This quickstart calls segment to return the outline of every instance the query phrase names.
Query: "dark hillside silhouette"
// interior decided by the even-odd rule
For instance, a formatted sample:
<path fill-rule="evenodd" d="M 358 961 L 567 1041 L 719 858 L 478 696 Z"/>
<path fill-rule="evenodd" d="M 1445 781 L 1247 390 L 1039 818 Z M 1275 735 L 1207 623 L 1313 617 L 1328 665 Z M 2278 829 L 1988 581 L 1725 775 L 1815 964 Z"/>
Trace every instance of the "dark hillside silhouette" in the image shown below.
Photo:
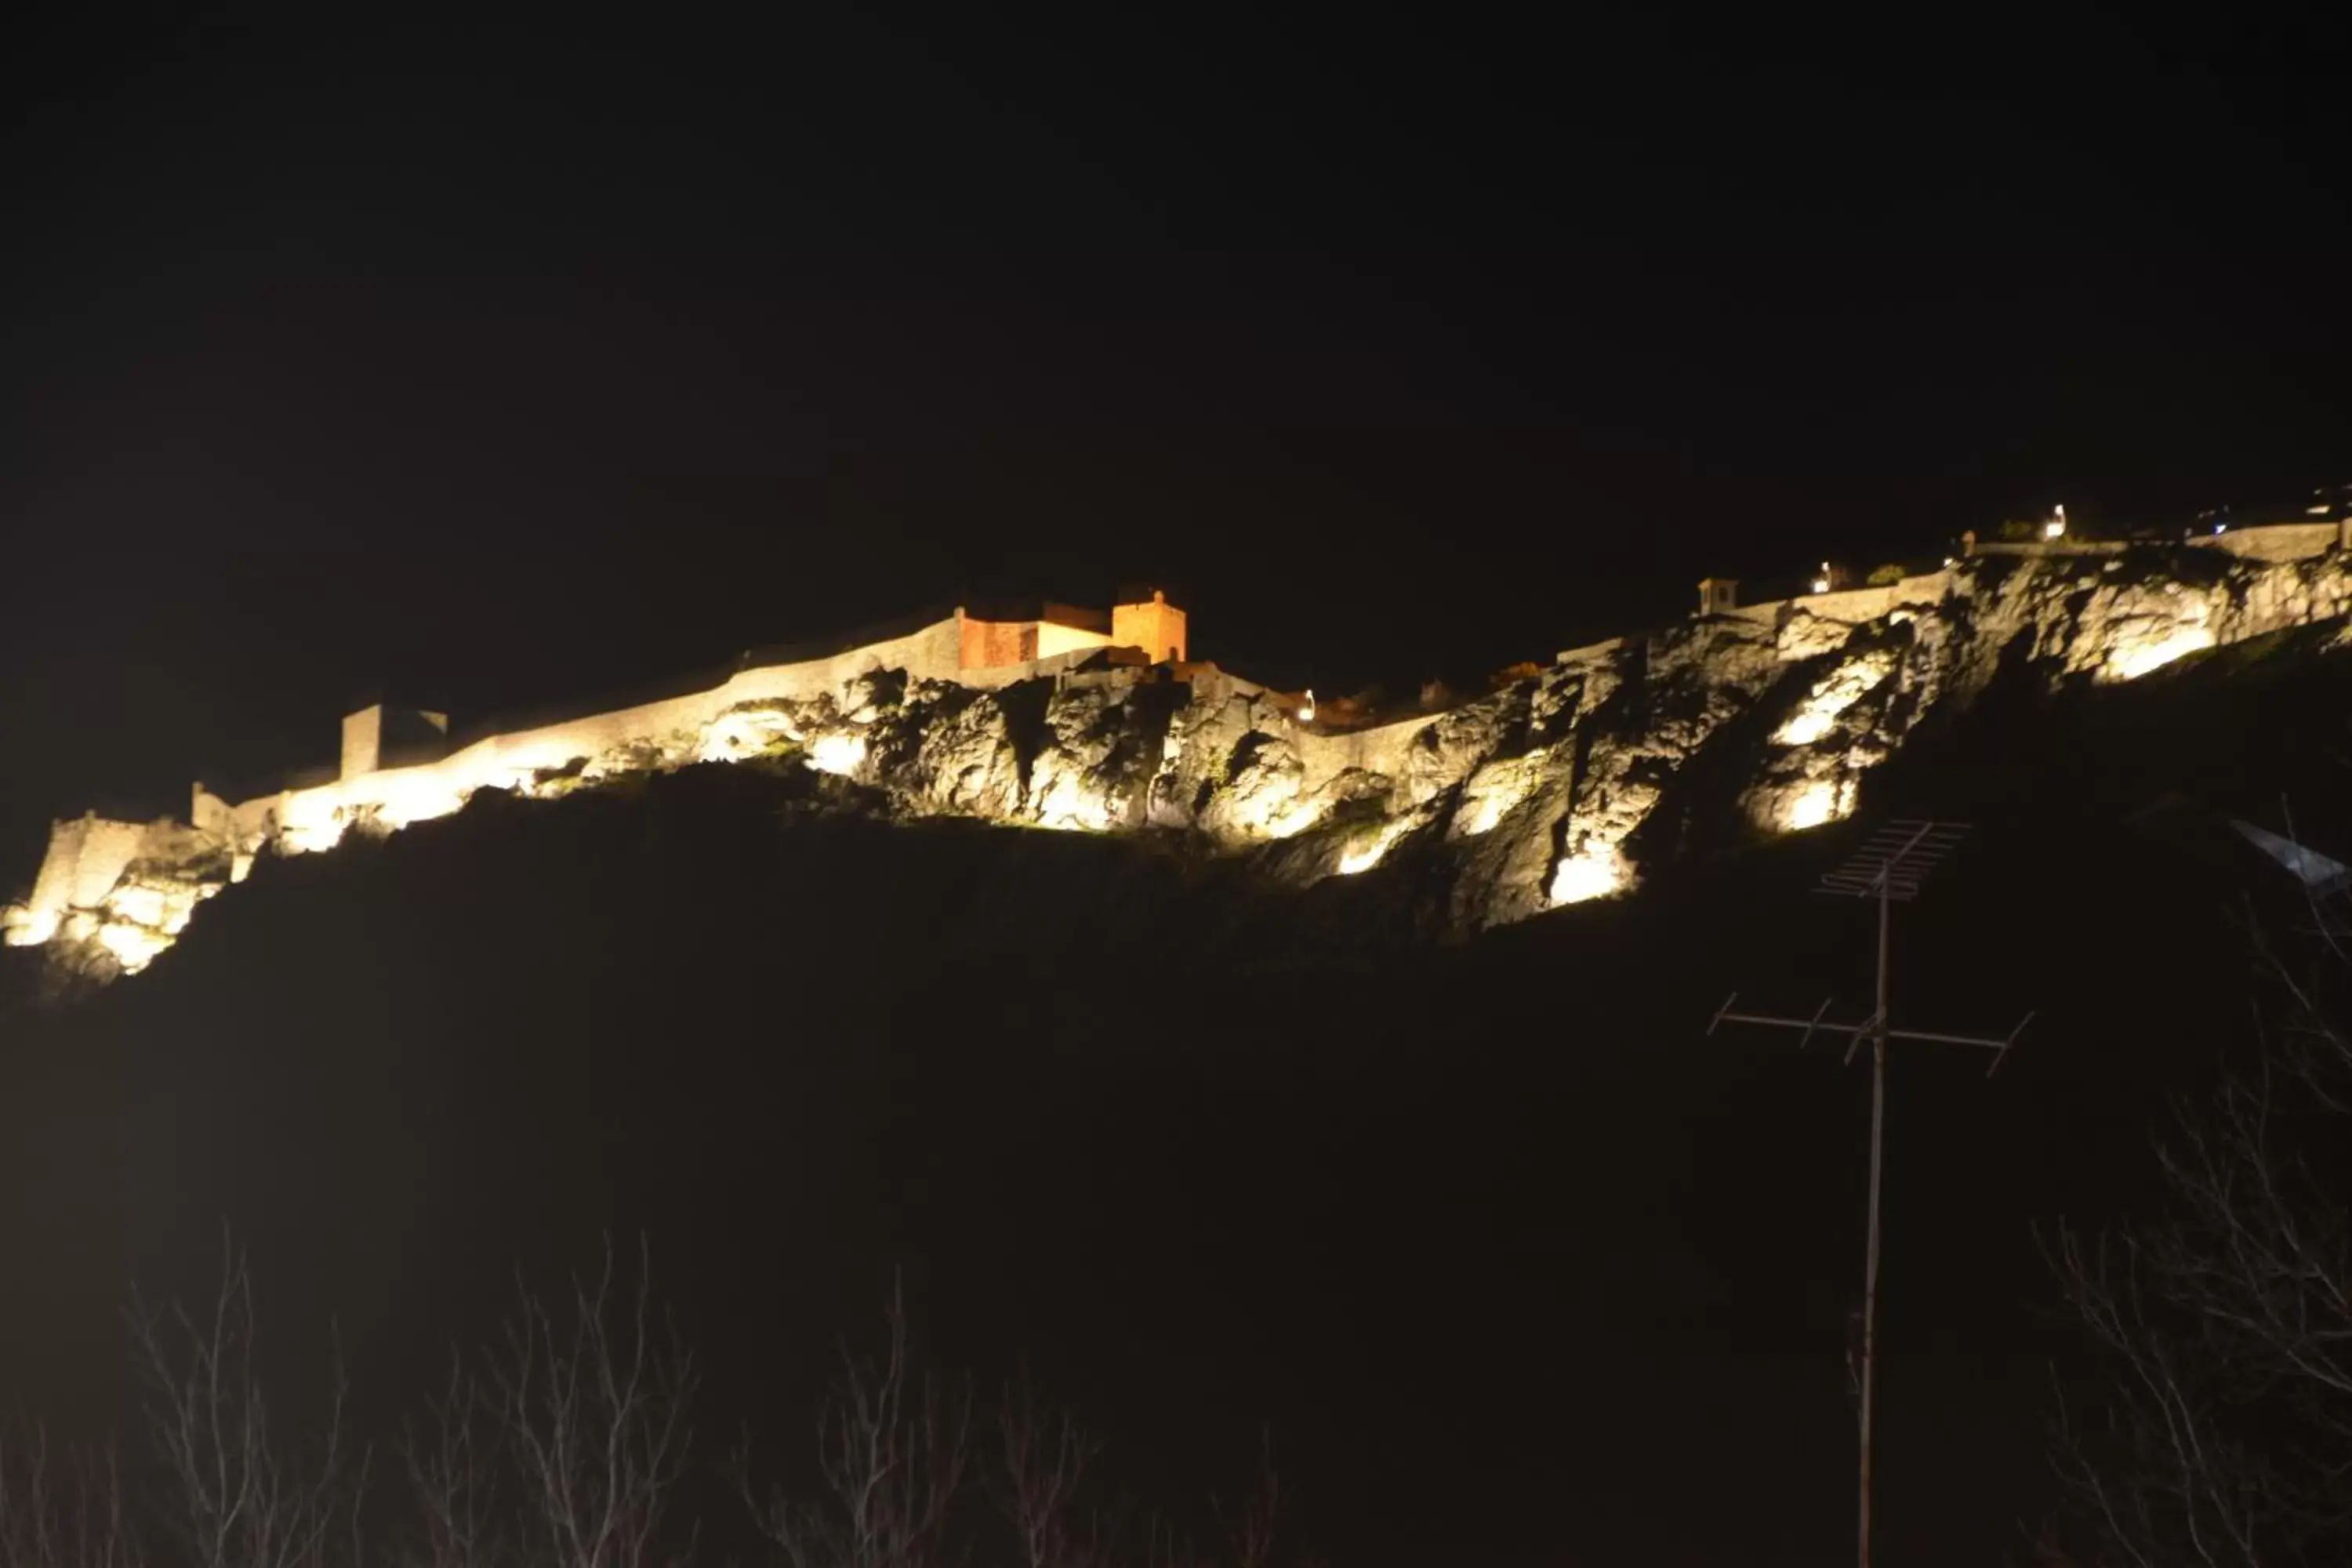
<path fill-rule="evenodd" d="M 134 1274 L 152 1293 L 202 1287 L 226 1218 L 249 1245 L 268 1352 L 295 1373 L 317 1367 L 332 1319 L 349 1355 L 357 1424 L 385 1423 L 499 1320 L 514 1277 L 558 1282 L 614 1235 L 644 1233 L 704 1381 L 698 1431 L 802 1434 L 843 1335 L 863 1331 L 895 1276 L 931 1359 L 996 1381 L 1023 1355 L 1160 1497 L 1244 1489 L 1263 1422 L 1278 1436 L 1286 1500 L 1337 1563 L 1827 1561 L 1847 1539 L 1851 1428 L 1842 1354 L 1859 1257 L 1863 1075 L 1775 1041 L 1700 1037 L 1727 990 L 1794 1005 L 1864 991 L 1863 911 L 1805 891 L 1864 823 L 1684 866 L 1630 900 L 1581 907 L 1454 949 L 1405 941 L 1409 889 L 1362 885 L 1278 898 L 1141 844 L 945 823 L 895 826 L 827 814 L 808 775 L 711 767 L 543 805 L 491 797 L 380 845 L 270 864 L 138 982 L 54 1006 L 10 954 L 0 1095 L 0 1388 L 70 1435 L 106 1430 L 126 1402 L 118 1310 Z M 2121 690 L 1985 711 L 1874 774 L 1864 815 L 1926 804 L 1979 823 L 1975 839 L 1903 921 L 1896 1005 L 1985 1026 L 2040 1016 L 1996 1081 L 1970 1059 L 1903 1061 L 1890 1108 L 1881 1509 L 1888 1562 L 1983 1563 L 2046 1504 L 2039 1425 L 2053 1357 L 2072 1353 L 2028 1224 L 2114 1213 L 2146 1195 L 2146 1128 L 2166 1092 L 2201 1082 L 2219 1041 L 2244 1026 L 2249 962 L 2224 906 L 2264 886 L 2252 869 L 2186 856 L 2126 820 L 2167 791 L 2265 821 L 2290 790 L 2307 837 L 2343 854 L 2340 778 L 2352 670 L 2257 651 Z M 1661 1471 L 1692 1506 L 1655 1510 Z"/>

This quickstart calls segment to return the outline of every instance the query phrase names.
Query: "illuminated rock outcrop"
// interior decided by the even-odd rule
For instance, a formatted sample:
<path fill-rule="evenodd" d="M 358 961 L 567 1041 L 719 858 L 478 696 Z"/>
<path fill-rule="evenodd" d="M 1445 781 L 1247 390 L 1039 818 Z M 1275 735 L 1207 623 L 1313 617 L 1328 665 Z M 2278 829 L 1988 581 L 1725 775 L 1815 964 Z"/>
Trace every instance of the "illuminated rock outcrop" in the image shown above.
<path fill-rule="evenodd" d="M 2298 542 L 2282 535 L 2226 549 L 2163 547 L 2097 554 L 1982 557 L 1895 584 L 1731 609 L 1568 653 L 1538 674 L 1451 710 L 1341 731 L 1300 718 L 1301 702 L 1203 665 L 1124 663 L 1091 648 L 978 674 L 959 663 L 955 622 L 824 659 L 745 669 L 707 692 L 476 742 L 436 761 L 370 771 L 234 805 L 196 790 L 191 822 L 117 823 L 91 816 L 58 824 L 35 886 L 0 916 L 9 943 L 41 945 L 96 973 L 135 972 L 166 949 L 203 903 L 241 879 L 259 857 L 329 850 L 352 832 L 380 834 L 455 811 L 484 788 L 549 798 L 635 773 L 762 758 L 839 776 L 850 805 L 891 816 L 955 816 L 1070 832 L 1159 834 L 1204 853 L 1252 857 L 1268 881 L 1297 887 L 1335 877 L 1410 876 L 1427 929 L 1463 933 L 1634 888 L 1644 868 L 1678 853 L 1680 825 L 1704 810 L 1767 833 L 1802 831 L 1852 814 L 1864 780 L 1934 710 L 1966 707 L 1999 676 L 2042 687 L 2135 680 L 2207 650 L 2297 627 L 2343 625 L 2352 609 L 2352 558 L 2328 536 Z"/>

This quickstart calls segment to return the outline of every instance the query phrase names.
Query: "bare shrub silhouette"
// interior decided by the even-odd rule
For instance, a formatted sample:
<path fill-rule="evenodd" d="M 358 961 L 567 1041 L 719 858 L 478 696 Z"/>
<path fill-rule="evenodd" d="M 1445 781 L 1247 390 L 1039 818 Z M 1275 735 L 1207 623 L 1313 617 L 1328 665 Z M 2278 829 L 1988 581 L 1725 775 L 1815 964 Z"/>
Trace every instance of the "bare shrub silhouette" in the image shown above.
<path fill-rule="evenodd" d="M 2352 1561 L 2352 1230 L 2345 1200 L 2352 1191 L 2352 1034 L 2343 992 L 2352 974 L 2352 929 L 2343 896 L 2314 900 L 2291 954 L 2254 931 L 2261 964 L 2282 1003 L 2250 1066 L 2229 1072 L 2210 1105 L 2179 1107 L 2157 1152 L 2166 1204 L 2160 1216 L 2095 1236 L 2063 1227 L 2048 1248 L 2071 1310 L 2101 1352 L 2108 1374 L 2094 1405 L 2060 1415 L 2053 1458 L 2073 1502 L 2071 1530 L 2053 1558 L 2154 1568 L 2279 1568 Z"/>
<path fill-rule="evenodd" d="M 143 1560 L 129 1520 L 119 1468 L 112 1451 L 58 1453 L 42 1428 L 32 1427 L 12 1435 L 0 1435 L 0 1561 L 14 1568 L 142 1568 Z"/>
<path fill-rule="evenodd" d="M 762 1495 L 750 1482 L 748 1462 L 742 1471 L 744 1494 L 761 1531 L 795 1568 L 927 1568 L 953 1559 L 950 1526 L 970 1459 L 971 1401 L 966 1392 L 917 1365 L 909 1348 L 902 1288 L 895 1288 L 887 1310 L 887 1343 L 879 1358 L 861 1358 L 844 1349 L 841 1384 L 820 1418 L 818 1463 L 827 1495 L 820 1501 L 800 1501 L 772 1484 Z"/>
<path fill-rule="evenodd" d="M 501 1355 L 495 1358 L 483 1383 L 516 1473 L 529 1560 L 570 1568 L 645 1568 L 666 1560 L 658 1546 L 664 1520 L 689 1459 L 691 1433 L 687 1415 L 697 1384 L 692 1359 L 652 1306 L 649 1252 L 641 1245 L 635 1289 L 616 1294 L 613 1250 L 608 1242 L 602 1269 L 593 1279 L 574 1279 L 567 1309 L 560 1315 L 524 1289 Z"/>
<path fill-rule="evenodd" d="M 137 1305 L 128 1318 L 145 1392 L 142 1413 L 154 1486 L 127 1486 L 110 1450 L 59 1456 L 37 1426 L 0 1439 L 0 1568 L 684 1568 L 699 1555 L 704 1530 L 679 1501 L 697 1463 L 690 1416 L 700 1382 L 697 1364 L 656 1302 L 646 1247 L 626 1268 L 608 1242 L 599 1268 L 551 1299 L 520 1285 L 503 1334 L 482 1353 L 453 1355 L 446 1373 L 386 1446 L 396 1460 L 394 1485 L 371 1489 L 373 1451 L 352 1434 L 350 1388 L 338 1354 L 321 1388 L 310 1430 L 286 1420 L 262 1384 L 252 1277 L 244 1253 L 225 1238 L 219 1283 L 201 1308 Z M 729 1470 L 760 1537 L 793 1568 L 1276 1568 L 1277 1512 L 1269 1447 L 1259 1492 L 1236 1510 L 1209 1504 L 1216 1547 L 1199 1551 L 1179 1529 L 1101 1484 L 1103 1443 L 1021 1373 L 992 1407 L 976 1403 L 966 1382 L 929 1369 L 913 1341 L 902 1290 L 893 1289 L 877 1353 L 842 1352 L 839 1382 L 816 1423 L 816 1495 L 753 1481 L 747 1441 Z"/>
<path fill-rule="evenodd" d="M 349 1389 L 339 1355 L 331 1368 L 323 1429 L 307 1440 L 288 1440 L 274 1426 L 254 1363 L 257 1326 L 250 1274 L 245 1255 L 225 1237 L 221 1279 L 211 1303 L 195 1314 L 177 1303 L 154 1310 L 134 1303 L 131 1335 L 147 1389 L 147 1435 L 168 1479 L 169 1499 L 159 1506 L 163 1528 L 198 1568 L 320 1568 L 359 1562 L 358 1517 L 371 1460 L 366 1450 L 353 1451 L 345 1427 Z"/>

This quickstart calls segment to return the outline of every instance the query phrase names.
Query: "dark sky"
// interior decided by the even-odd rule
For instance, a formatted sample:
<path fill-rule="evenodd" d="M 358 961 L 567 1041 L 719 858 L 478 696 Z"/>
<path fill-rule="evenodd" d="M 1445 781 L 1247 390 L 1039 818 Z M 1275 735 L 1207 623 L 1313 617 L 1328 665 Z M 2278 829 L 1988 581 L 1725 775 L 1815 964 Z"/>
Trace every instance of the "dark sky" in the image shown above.
<path fill-rule="evenodd" d="M 1192 610 L 1195 650 L 1237 668 L 1337 689 L 1483 668 L 1679 613 L 1702 571 L 1770 579 L 1821 557 L 1937 556 L 1953 533 L 2063 502 L 2092 524 L 2139 525 L 2352 478 L 2341 38 L 2250 29 L 2170 37 L 2043 20 L 2031 33 L 1721 31 L 1340 14 L 1291 22 L 1190 10 L 1154 23 L 1119 6 L 1052 23 L 841 16 L 810 5 L 757 34 L 643 11 L 630 32 L 307 17 L 200 20 L 156 10 L 16 37 L 0 50 L 7 238 L 0 263 L 0 824 L 9 879 L 31 872 L 42 818 L 92 803 L 177 807 L 186 783 L 328 761 L 346 699 L 383 686 L 474 721 L 977 595 L 1045 592 L 1101 603 L 1122 582 L 1167 582 Z"/>

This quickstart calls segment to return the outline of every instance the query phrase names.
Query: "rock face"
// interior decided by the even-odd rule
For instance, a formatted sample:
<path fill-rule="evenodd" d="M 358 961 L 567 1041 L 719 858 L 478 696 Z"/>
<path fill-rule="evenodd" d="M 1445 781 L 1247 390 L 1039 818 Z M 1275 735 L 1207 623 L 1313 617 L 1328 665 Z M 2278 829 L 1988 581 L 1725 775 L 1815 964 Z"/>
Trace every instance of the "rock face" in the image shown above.
<path fill-rule="evenodd" d="M 1928 713 L 1967 707 L 2000 675 L 2034 686 L 2131 680 L 2200 652 L 2297 627 L 2342 623 L 2352 609 L 2352 560 L 2337 548 L 2281 562 L 2186 547 L 2096 555 L 1977 559 L 1898 585 L 1746 608 L 1572 652 L 1535 675 L 1454 710 L 1337 733 L 1302 718 L 1294 702 L 1211 668 L 1106 665 L 987 690 L 877 668 L 817 696 L 738 702 L 695 724 L 606 725 L 569 763 L 501 775 L 500 786 L 528 797 L 558 795 L 636 772 L 758 757 L 788 758 L 855 782 L 864 808 L 898 816 L 953 816 L 1048 829 L 1163 834 L 1210 854 L 1252 855 L 1266 878 L 1295 886 L 1410 862 L 1426 929 L 1455 935 L 1630 889 L 1680 841 L 1660 826 L 1708 802 L 1763 833 L 1801 831 L 1849 815 L 1864 775 L 1891 757 Z M 330 847 L 346 830 L 383 831 L 457 807 L 475 787 L 423 769 L 382 802 L 339 804 L 324 816 L 290 795 L 257 818 L 198 809 L 199 825 L 60 822 L 33 893 L 0 916 L 12 944 L 39 944 L 99 973 L 134 972 L 167 946 L 201 902 L 241 878 L 256 855 Z"/>

